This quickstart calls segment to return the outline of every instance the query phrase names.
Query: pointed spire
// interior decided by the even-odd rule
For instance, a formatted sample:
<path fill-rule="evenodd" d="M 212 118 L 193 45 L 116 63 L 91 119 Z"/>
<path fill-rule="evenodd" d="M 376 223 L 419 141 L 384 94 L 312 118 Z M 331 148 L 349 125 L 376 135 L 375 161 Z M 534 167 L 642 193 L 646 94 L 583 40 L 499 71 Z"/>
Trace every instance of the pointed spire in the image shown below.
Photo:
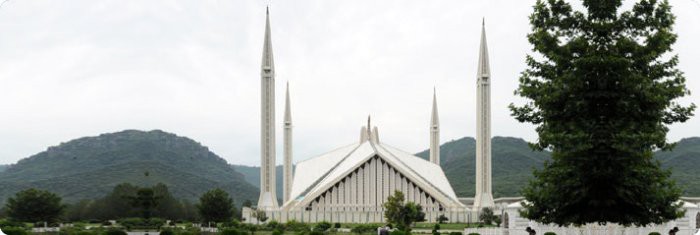
<path fill-rule="evenodd" d="M 485 27 L 485 19 L 482 19 L 482 29 L 480 47 L 479 53 L 478 72 L 477 76 L 479 79 L 484 78 L 489 78 L 490 76 L 489 60 L 486 36 Z"/>
<path fill-rule="evenodd" d="M 371 128 L 371 115 L 368 115 L 367 127 L 369 131 Z"/>
<path fill-rule="evenodd" d="M 267 74 L 274 75 L 274 64 L 272 48 L 271 36 L 271 32 L 269 12 L 269 7 L 266 10 L 266 21 L 264 41 L 263 51 L 262 66 L 262 70 L 263 74 Z"/>
<path fill-rule="evenodd" d="M 439 126 L 439 122 L 437 105 L 436 96 L 436 91 L 434 87 L 433 102 L 432 109 L 431 122 L 431 126 L 436 127 L 434 126 Z"/>
<path fill-rule="evenodd" d="M 430 154 L 429 161 L 435 164 L 440 165 L 440 152 L 439 129 L 439 122 L 437 105 L 436 91 L 434 87 L 433 102 L 431 119 L 430 128 Z"/>
<path fill-rule="evenodd" d="M 286 87 L 286 92 L 285 109 L 284 120 L 285 124 L 291 124 L 292 121 L 291 116 L 290 98 L 289 89 L 289 82 L 287 82 Z"/>

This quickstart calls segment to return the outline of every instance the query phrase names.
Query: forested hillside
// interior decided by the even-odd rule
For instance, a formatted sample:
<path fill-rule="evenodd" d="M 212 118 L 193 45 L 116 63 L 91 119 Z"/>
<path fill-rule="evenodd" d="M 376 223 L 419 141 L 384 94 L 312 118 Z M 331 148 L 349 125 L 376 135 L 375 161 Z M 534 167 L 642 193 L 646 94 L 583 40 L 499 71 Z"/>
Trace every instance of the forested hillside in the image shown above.
<path fill-rule="evenodd" d="M 141 186 L 151 186 L 161 183 L 165 184 L 176 198 L 194 202 L 205 191 L 219 187 L 230 193 L 238 206 L 245 200 L 257 201 L 258 189 L 244 180 L 243 175 L 232 169 L 225 160 L 219 157 L 200 144 L 188 138 L 156 130 L 147 132 L 131 130 L 77 139 L 49 148 L 45 151 L 25 159 L 21 160 L 0 174 L 0 201 L 4 201 L 19 190 L 31 187 L 52 191 L 63 197 L 66 202 L 75 202 L 82 199 L 92 199 L 106 196 L 117 184 L 126 183 Z"/>
<path fill-rule="evenodd" d="M 545 160 L 550 158 L 549 152 L 533 152 L 523 139 L 508 137 L 493 137 L 492 142 L 493 191 L 494 197 L 513 196 L 519 196 L 519 191 L 531 178 L 533 169 L 542 167 Z M 457 194 L 461 197 L 473 197 L 474 193 L 475 161 L 475 138 L 466 137 L 455 141 L 451 141 L 441 145 L 441 165 Z M 695 137 L 680 140 L 672 152 L 658 152 L 655 156 L 665 169 L 672 169 L 673 177 L 684 190 L 683 196 L 700 196 L 700 138 Z M 417 155 L 427 159 L 429 152 L 425 150 Z"/>
<path fill-rule="evenodd" d="M 492 171 L 494 197 L 514 196 L 518 196 L 521 186 L 528 181 L 532 174 L 532 169 L 541 168 L 545 160 L 549 159 L 549 154 L 547 153 L 532 151 L 524 140 L 518 138 L 508 137 L 494 137 L 492 140 Z M 441 165 L 445 173 L 458 196 L 463 197 L 473 197 L 475 184 L 475 139 L 471 137 L 467 137 L 441 144 Z M 427 159 L 430 151 L 426 150 L 417 154 L 417 156 Z"/>

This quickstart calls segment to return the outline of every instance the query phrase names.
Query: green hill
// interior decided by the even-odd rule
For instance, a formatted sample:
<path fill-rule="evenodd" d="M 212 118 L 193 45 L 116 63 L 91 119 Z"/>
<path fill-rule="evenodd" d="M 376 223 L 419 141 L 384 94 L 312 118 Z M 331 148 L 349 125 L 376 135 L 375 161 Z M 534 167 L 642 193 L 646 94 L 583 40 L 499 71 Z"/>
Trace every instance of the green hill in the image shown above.
<path fill-rule="evenodd" d="M 157 130 L 147 132 L 131 130 L 77 139 L 49 148 L 45 151 L 20 161 L 0 173 L 0 201 L 4 201 L 10 196 L 20 190 L 32 187 L 44 189 L 57 193 L 68 202 L 75 202 L 81 199 L 92 199 L 102 197 L 112 191 L 115 185 L 122 183 L 129 183 L 142 186 L 150 186 L 160 183 L 166 184 L 175 197 L 195 202 L 202 193 L 208 190 L 219 187 L 229 192 L 238 204 L 245 200 L 257 201 L 258 189 L 244 180 L 243 175 L 230 168 L 226 161 L 193 140 Z"/>
<path fill-rule="evenodd" d="M 494 197 L 517 196 L 520 190 L 522 185 L 526 183 L 531 176 L 532 169 L 541 168 L 545 160 L 549 159 L 549 153 L 535 152 L 530 149 L 525 141 L 519 138 L 505 137 L 494 137 L 492 140 L 492 170 Z M 440 148 L 441 152 L 441 165 L 445 173 L 458 196 L 463 197 L 473 197 L 475 184 L 475 139 L 470 136 L 442 144 Z M 415 155 L 426 159 L 429 157 L 429 149 Z"/>
<path fill-rule="evenodd" d="M 530 149 L 526 141 L 518 138 L 506 137 L 493 137 L 492 142 L 493 192 L 495 197 L 518 196 L 521 189 L 532 177 L 532 169 L 539 169 L 543 166 L 543 162 L 550 157 L 548 152 L 535 152 Z M 456 193 L 461 197 L 473 197 L 474 193 L 475 159 L 475 139 L 466 137 L 455 141 L 451 141 L 441 145 L 441 164 Z M 670 152 L 658 152 L 655 157 L 662 163 L 662 167 L 673 170 L 672 177 L 677 180 L 680 187 L 684 189 L 683 196 L 700 196 L 700 141 L 699 137 L 680 140 L 674 150 Z M 427 159 L 430 151 L 426 150 L 416 155 Z"/>
<path fill-rule="evenodd" d="M 550 158 L 550 154 L 546 152 L 538 152 L 532 151 L 524 139 L 509 137 L 496 137 L 492 138 L 493 183 L 494 197 L 518 196 L 521 189 L 532 177 L 532 169 L 540 169 L 545 161 Z M 456 140 L 450 141 L 441 145 L 441 166 L 459 197 L 473 197 L 475 184 L 475 139 L 470 136 Z M 672 152 L 658 152 L 656 158 L 661 162 L 663 167 L 673 169 L 673 177 L 684 190 L 684 196 L 700 196 L 700 146 L 700 138 L 696 137 L 681 140 Z M 234 165 L 233 168 L 245 175 L 246 181 L 259 188 L 259 168 L 255 167 Z M 281 199 L 282 189 L 282 181 L 281 166 L 277 166 L 277 194 Z M 428 149 L 415 155 L 427 159 L 429 154 Z"/>
<path fill-rule="evenodd" d="M 660 152 L 656 154 L 656 158 L 660 161 L 663 167 L 672 169 L 673 173 L 672 177 L 677 181 L 678 185 L 684 189 L 684 196 L 700 196 L 700 137 L 693 137 L 679 141 L 673 151 L 667 152 Z"/>

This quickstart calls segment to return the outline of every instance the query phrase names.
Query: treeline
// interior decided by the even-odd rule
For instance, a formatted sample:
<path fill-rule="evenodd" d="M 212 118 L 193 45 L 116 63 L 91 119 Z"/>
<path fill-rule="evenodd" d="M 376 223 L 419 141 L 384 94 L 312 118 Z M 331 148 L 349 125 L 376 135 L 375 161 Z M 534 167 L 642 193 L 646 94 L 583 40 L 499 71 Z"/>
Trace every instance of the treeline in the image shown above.
<path fill-rule="evenodd" d="M 164 218 L 176 221 L 199 221 L 201 217 L 198 210 L 197 205 L 187 200 L 179 200 L 172 195 L 165 184 L 160 183 L 152 187 L 146 188 L 139 187 L 128 183 L 124 183 L 115 186 L 112 192 L 104 197 L 93 200 L 83 200 L 74 204 L 66 205 L 65 212 L 62 217 L 62 221 L 103 221 L 123 218 L 142 217 L 149 217 Z M 234 207 L 234 217 L 240 217 L 240 211 Z"/>

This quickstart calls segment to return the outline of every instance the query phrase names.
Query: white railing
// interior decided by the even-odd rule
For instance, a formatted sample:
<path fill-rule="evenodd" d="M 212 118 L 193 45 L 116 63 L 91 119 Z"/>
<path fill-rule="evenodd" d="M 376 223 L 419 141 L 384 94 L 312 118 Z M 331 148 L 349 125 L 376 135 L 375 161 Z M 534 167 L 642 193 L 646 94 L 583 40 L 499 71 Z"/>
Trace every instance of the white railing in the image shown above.
<path fill-rule="evenodd" d="M 657 232 L 660 234 L 665 235 L 669 234 L 669 229 L 662 227 L 630 227 L 626 228 L 622 227 L 597 227 L 593 228 L 589 227 L 548 227 L 544 228 L 535 228 L 536 234 L 538 235 L 542 235 L 547 232 L 552 232 L 558 235 L 647 235 L 652 232 Z M 529 234 L 523 229 L 489 228 L 466 228 L 463 235 L 467 235 L 471 233 L 476 233 L 482 235 L 527 235 Z M 695 235 L 699 231 L 696 229 L 680 229 L 675 235 Z"/>

